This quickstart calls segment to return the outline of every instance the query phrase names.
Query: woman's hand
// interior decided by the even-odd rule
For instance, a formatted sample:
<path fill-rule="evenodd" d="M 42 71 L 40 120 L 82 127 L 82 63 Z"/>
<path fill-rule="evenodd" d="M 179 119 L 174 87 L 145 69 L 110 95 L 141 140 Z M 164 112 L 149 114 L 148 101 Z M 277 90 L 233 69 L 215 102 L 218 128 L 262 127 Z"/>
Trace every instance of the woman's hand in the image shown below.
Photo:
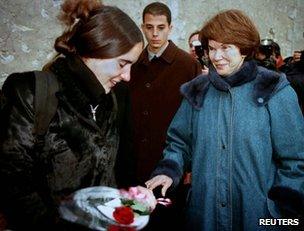
<path fill-rule="evenodd" d="M 158 175 L 154 177 L 146 182 L 145 183 L 148 189 L 152 190 L 161 185 L 162 185 L 161 193 L 163 197 L 165 197 L 166 192 L 168 188 L 172 185 L 173 181 L 171 178 L 165 175 Z"/>
<path fill-rule="evenodd" d="M 294 51 L 293 56 L 293 60 L 291 61 L 295 62 L 299 62 L 301 58 L 301 51 Z"/>

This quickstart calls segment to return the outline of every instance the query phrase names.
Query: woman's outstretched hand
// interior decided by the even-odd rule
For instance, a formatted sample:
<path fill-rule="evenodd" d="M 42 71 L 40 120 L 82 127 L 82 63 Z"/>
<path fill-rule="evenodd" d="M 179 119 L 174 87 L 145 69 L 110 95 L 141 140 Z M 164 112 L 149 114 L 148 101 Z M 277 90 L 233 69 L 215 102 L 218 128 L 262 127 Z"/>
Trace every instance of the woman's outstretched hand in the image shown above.
<path fill-rule="evenodd" d="M 145 183 L 148 189 L 152 190 L 159 186 L 162 186 L 161 193 L 164 198 L 166 193 L 166 192 L 168 188 L 172 185 L 173 181 L 171 178 L 165 175 L 158 175 L 154 177 L 146 182 Z"/>

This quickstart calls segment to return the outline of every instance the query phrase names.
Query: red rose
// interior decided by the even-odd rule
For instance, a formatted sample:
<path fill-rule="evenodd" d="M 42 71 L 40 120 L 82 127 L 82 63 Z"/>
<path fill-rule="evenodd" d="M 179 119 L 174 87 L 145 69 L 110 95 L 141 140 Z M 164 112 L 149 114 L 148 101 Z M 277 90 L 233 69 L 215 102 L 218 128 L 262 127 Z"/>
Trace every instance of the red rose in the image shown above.
<path fill-rule="evenodd" d="M 131 227 L 123 227 L 114 225 L 110 225 L 107 230 L 108 231 L 136 231 L 135 228 Z"/>
<path fill-rule="evenodd" d="M 134 220 L 134 215 L 133 210 L 129 207 L 123 206 L 121 207 L 117 207 L 113 213 L 113 216 L 118 223 L 127 225 L 132 223 Z"/>

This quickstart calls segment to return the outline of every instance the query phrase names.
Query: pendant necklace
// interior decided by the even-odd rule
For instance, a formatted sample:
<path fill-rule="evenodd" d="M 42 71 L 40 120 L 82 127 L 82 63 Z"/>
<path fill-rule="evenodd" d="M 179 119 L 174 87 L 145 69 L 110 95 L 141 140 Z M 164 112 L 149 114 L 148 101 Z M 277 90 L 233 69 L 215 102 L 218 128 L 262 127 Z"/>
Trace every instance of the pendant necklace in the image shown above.
<path fill-rule="evenodd" d="M 96 121 L 96 111 L 99 105 L 96 105 L 94 108 L 90 103 L 90 107 L 93 118 L 94 121 Z"/>

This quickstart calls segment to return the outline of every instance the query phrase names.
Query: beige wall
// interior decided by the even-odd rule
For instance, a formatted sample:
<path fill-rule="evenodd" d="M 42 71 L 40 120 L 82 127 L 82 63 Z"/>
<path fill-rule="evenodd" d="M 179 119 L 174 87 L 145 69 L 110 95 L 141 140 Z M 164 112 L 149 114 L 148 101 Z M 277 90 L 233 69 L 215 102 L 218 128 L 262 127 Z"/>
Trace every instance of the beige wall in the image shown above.
<path fill-rule="evenodd" d="M 272 38 L 280 44 L 283 56 L 290 56 L 293 50 L 297 50 L 304 49 L 304 0 L 195 0 L 167 0 L 162 2 L 166 3 L 171 9 L 173 18 L 173 30 L 170 38 L 183 49 L 187 49 L 187 40 L 190 33 L 195 30 L 200 28 L 205 20 L 220 10 L 234 8 L 243 10 L 254 20 L 261 34 L 261 38 L 269 37 Z M 62 29 L 58 24 L 56 17 L 59 10 L 60 0 L 0 0 L 0 81 L 0 87 L 9 73 L 18 72 L 38 69 L 54 55 L 53 46 L 54 39 L 60 34 Z M 141 13 L 143 9 L 152 0 L 104 0 L 104 3 L 117 6 L 126 12 L 140 25 L 141 21 Z"/>

